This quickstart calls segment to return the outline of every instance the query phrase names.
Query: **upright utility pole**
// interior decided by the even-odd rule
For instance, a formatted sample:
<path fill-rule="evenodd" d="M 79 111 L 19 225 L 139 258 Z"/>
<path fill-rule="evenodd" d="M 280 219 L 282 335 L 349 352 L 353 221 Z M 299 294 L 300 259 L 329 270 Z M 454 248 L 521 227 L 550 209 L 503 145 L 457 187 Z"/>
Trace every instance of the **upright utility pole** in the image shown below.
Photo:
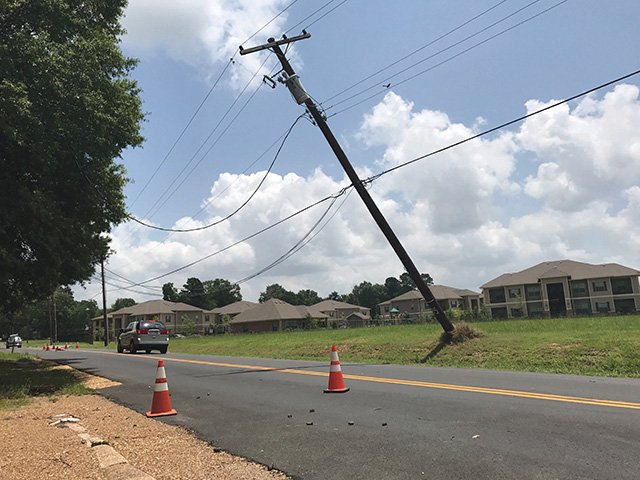
<path fill-rule="evenodd" d="M 104 346 L 107 347 L 109 343 L 108 321 L 106 305 L 106 291 L 105 286 L 104 263 L 104 257 L 101 261 L 101 272 L 102 288 L 103 310 L 104 339 Z"/>
<path fill-rule="evenodd" d="M 273 38 L 269 38 L 267 44 L 247 49 L 240 48 L 240 54 L 244 55 L 266 49 L 271 49 L 280 61 L 282 65 L 282 76 L 280 81 L 286 85 L 298 104 L 304 104 L 322 132 L 362 200 L 377 224 L 385 236 L 411 278 L 424 298 L 428 307 L 432 309 L 436 318 L 447 334 L 453 333 L 454 327 L 422 278 L 418 270 L 381 212 L 371 197 L 327 124 L 326 120 L 302 85 L 280 46 L 311 37 L 305 30 L 302 35 L 289 38 L 285 36 L 277 41 Z"/>

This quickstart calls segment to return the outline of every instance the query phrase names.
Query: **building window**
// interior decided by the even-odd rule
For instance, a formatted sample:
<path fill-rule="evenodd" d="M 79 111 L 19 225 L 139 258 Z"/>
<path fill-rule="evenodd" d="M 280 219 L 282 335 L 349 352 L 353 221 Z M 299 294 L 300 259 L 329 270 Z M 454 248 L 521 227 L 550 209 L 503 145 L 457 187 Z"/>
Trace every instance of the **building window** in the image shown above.
<path fill-rule="evenodd" d="M 571 291 L 573 297 L 583 297 L 588 296 L 587 282 L 584 280 L 579 281 L 571 281 Z M 606 289 L 606 282 L 605 284 L 605 291 Z"/>
<path fill-rule="evenodd" d="M 615 309 L 617 313 L 623 313 L 623 314 L 635 312 L 635 303 L 634 299 L 615 299 L 614 302 Z"/>
<path fill-rule="evenodd" d="M 608 313 L 610 310 L 610 306 L 609 302 L 596 302 L 596 310 L 601 313 Z"/>
<path fill-rule="evenodd" d="M 384 306 L 384 311 L 388 313 L 390 308 L 388 305 L 386 306 Z"/>
<path fill-rule="evenodd" d="M 523 315 L 523 313 L 522 308 L 511 308 L 511 316 L 515 318 L 522 317 Z"/>
<path fill-rule="evenodd" d="M 604 280 L 599 280 L 597 281 L 593 281 L 592 283 L 592 287 L 594 292 L 606 292 L 607 290 L 607 282 Z"/>
<path fill-rule="evenodd" d="M 612 290 L 613 294 L 628 294 L 633 293 L 632 287 L 631 278 L 611 278 Z"/>
<path fill-rule="evenodd" d="M 590 300 L 586 299 L 582 299 L 580 300 L 573 300 L 573 309 L 575 314 L 586 315 L 591 314 L 591 305 Z"/>
<path fill-rule="evenodd" d="M 167 323 L 171 322 L 171 316 L 169 315 L 165 315 L 165 323 Z"/>
<path fill-rule="evenodd" d="M 507 308 L 505 307 L 499 307 L 495 308 L 491 308 L 491 314 L 493 318 L 501 319 L 502 318 L 506 318 L 508 317 L 507 312 Z"/>
<path fill-rule="evenodd" d="M 528 301 L 535 300 L 540 300 L 542 299 L 541 294 L 541 289 L 539 284 L 532 284 L 530 285 L 526 285 L 525 288 L 526 298 Z"/>
<path fill-rule="evenodd" d="M 210 320 L 210 315 L 205 315 L 204 318 L 205 322 L 209 322 Z"/>
<path fill-rule="evenodd" d="M 504 288 L 491 288 L 493 289 L 489 289 L 489 295 L 490 303 L 503 303 L 506 301 Z"/>
<path fill-rule="evenodd" d="M 509 288 L 508 290 L 508 294 L 510 299 L 516 299 L 521 297 L 521 289 L 518 287 L 514 287 L 516 288 Z"/>
<path fill-rule="evenodd" d="M 542 302 L 532 302 L 527 305 L 528 316 L 531 317 L 540 317 L 544 315 L 544 311 Z"/>

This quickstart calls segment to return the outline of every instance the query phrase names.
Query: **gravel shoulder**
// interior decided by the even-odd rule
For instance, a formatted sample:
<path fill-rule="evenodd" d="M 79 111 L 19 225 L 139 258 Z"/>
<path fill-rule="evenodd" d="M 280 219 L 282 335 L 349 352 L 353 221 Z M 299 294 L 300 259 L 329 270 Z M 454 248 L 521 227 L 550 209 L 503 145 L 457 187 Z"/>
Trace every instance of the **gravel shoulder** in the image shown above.
<path fill-rule="evenodd" d="M 191 480 L 218 479 L 287 479 L 285 475 L 239 457 L 214 449 L 182 428 L 168 425 L 114 403 L 98 395 L 82 395 L 51 398 L 39 397 L 25 407 L 0 412 L 0 480 L 44 478 L 57 479 L 79 478 L 86 479 L 104 479 L 106 473 L 100 469 L 95 452 L 81 441 L 77 433 L 70 429 L 50 426 L 50 418 L 60 414 L 68 414 L 80 419 L 80 425 L 87 429 L 88 433 L 103 439 L 135 467 L 157 479 L 187 479 Z M 110 385 L 108 380 L 83 375 L 89 388 L 104 388 Z"/>

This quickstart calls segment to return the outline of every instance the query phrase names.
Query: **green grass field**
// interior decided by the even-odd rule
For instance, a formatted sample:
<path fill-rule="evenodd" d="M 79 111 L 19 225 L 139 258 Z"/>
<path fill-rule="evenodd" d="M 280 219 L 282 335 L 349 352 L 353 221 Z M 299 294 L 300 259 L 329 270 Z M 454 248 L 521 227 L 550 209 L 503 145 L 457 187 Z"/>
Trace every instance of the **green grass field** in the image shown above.
<path fill-rule="evenodd" d="M 74 395 L 90 393 L 93 391 L 83 386 L 81 381 L 69 370 L 56 369 L 54 363 L 43 361 L 29 355 L 14 353 L 0 353 L 0 409 L 11 409 L 24 405 L 34 396 Z"/>
<path fill-rule="evenodd" d="M 321 330 L 194 337 L 181 339 L 171 339 L 169 352 L 247 357 L 317 360 L 328 360 L 330 346 L 334 343 L 338 346 L 341 362 L 424 365 L 453 367 L 480 368 L 606 376 L 640 377 L 640 316 L 565 318 L 484 322 L 472 324 L 485 335 L 460 345 L 439 345 L 440 325 L 411 325 L 329 330 Z M 96 342 L 95 347 L 103 346 Z"/>

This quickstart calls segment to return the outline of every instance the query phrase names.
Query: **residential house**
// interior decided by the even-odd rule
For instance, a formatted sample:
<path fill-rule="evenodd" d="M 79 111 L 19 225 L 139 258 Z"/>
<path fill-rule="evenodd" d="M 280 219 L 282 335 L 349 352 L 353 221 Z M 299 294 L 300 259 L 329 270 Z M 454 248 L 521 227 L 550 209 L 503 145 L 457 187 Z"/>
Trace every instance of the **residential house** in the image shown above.
<path fill-rule="evenodd" d="M 431 309 L 427 307 L 426 302 L 420 292 L 416 290 L 412 290 L 379 304 L 379 309 L 381 318 L 394 321 L 398 324 L 400 319 L 407 318 L 417 318 L 428 313 Z M 444 310 L 451 308 L 457 308 L 465 310 L 471 310 L 481 308 L 483 301 L 480 294 L 466 289 L 461 289 L 440 285 L 429 285 L 429 288 L 440 306 Z"/>
<path fill-rule="evenodd" d="M 485 303 L 494 318 L 504 318 L 546 316 L 579 315 L 602 313 L 628 313 L 640 311 L 640 291 L 638 279 L 640 271 L 614 263 L 602 264 L 591 264 L 569 260 L 544 262 L 516 273 L 506 273 L 486 283 L 482 287 Z"/>
<path fill-rule="evenodd" d="M 308 328 L 310 320 L 315 320 L 319 322 L 326 321 L 328 316 L 314 309 L 314 308 L 301 305 L 292 305 L 282 300 L 273 298 L 252 308 L 246 310 L 234 316 L 230 322 L 230 328 L 232 333 L 245 332 L 255 332 L 278 331 L 302 328 Z"/>
<path fill-rule="evenodd" d="M 330 326 L 335 323 L 342 325 L 355 326 L 366 326 L 371 322 L 370 309 L 365 307 L 328 299 L 317 303 L 312 306 L 316 310 L 328 316 L 326 324 L 321 326 Z"/>
<path fill-rule="evenodd" d="M 223 324 L 223 317 L 228 316 L 230 319 L 241 313 L 247 310 L 255 307 L 259 305 L 258 303 L 242 300 L 244 301 L 238 301 L 228 305 L 221 307 L 215 308 L 209 312 L 205 312 L 205 314 L 210 313 L 213 315 L 213 324 L 218 325 Z"/>
<path fill-rule="evenodd" d="M 114 338 L 118 334 L 119 330 L 125 328 L 130 322 L 135 321 L 151 320 L 154 319 L 163 322 L 172 333 L 173 333 L 191 319 L 196 325 L 196 330 L 201 333 L 208 329 L 208 322 L 205 318 L 203 309 L 194 306 L 179 302 L 172 302 L 160 299 L 161 300 L 152 300 L 114 311 L 109 313 L 110 318 L 109 323 L 109 334 L 110 338 Z M 101 316 L 94 319 L 94 331 L 97 326 L 101 325 Z"/>

